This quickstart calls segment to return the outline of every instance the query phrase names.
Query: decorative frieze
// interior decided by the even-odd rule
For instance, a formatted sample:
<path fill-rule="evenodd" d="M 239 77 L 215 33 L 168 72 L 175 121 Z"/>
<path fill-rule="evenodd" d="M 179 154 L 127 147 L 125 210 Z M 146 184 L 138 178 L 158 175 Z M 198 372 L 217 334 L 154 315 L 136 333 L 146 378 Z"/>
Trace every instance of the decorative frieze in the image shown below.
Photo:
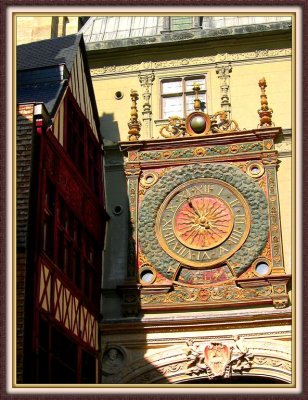
<path fill-rule="evenodd" d="M 139 161 L 165 160 L 188 159 L 200 159 L 213 156 L 221 156 L 255 152 L 262 151 L 263 147 L 262 143 L 258 142 L 252 142 L 248 143 L 243 143 L 227 145 L 223 145 L 192 147 L 187 147 L 179 149 L 173 150 L 142 151 L 139 154 Z"/>
<path fill-rule="evenodd" d="M 147 305 L 159 305 L 164 306 L 174 304 L 186 305 L 200 303 L 203 307 L 208 306 L 213 306 L 221 304 L 226 304 L 232 302 L 236 303 L 243 302 L 247 303 L 250 301 L 254 302 L 258 299 L 266 299 L 270 300 L 273 292 L 271 286 L 241 289 L 233 285 L 228 286 L 200 288 L 186 287 L 177 287 L 175 290 L 168 293 L 148 294 L 141 293 L 141 302 L 145 309 Z"/>
<path fill-rule="evenodd" d="M 134 64 L 105 66 L 100 68 L 91 68 L 91 76 L 96 77 L 104 75 L 123 73 L 134 73 L 145 70 L 153 70 L 169 68 L 174 68 L 203 65 L 215 65 L 220 62 L 250 61 L 255 63 L 258 60 L 263 60 L 280 57 L 291 57 L 292 53 L 291 47 L 286 49 L 267 49 L 248 52 L 236 53 L 220 53 L 216 55 L 200 57 L 183 58 L 164 61 L 148 61 Z"/>
<path fill-rule="evenodd" d="M 208 337 L 200 336 L 181 339 L 181 344 L 173 338 L 150 339 L 150 343 L 160 347 L 150 355 L 145 357 L 141 354 L 134 362 L 123 368 L 113 380 L 108 379 L 108 383 L 150 384 L 161 383 L 188 383 L 198 377 L 202 377 L 210 384 L 214 384 L 216 379 L 228 379 L 233 376 L 257 376 L 280 377 L 288 383 L 291 379 L 291 357 L 289 345 L 286 341 L 269 340 L 253 340 L 248 333 L 243 336 L 237 334 L 233 336 Z M 262 334 L 268 337 L 268 331 Z"/>

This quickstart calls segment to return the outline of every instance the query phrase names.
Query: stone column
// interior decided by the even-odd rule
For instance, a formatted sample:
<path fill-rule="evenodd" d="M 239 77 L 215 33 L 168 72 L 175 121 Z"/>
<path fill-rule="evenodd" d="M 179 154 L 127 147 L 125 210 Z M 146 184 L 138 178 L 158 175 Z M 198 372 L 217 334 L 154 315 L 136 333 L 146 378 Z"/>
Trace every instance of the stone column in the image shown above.
<path fill-rule="evenodd" d="M 149 71 L 144 71 L 139 73 L 139 81 L 141 85 L 144 89 L 143 95 L 143 107 L 142 114 L 143 138 L 153 138 L 152 117 L 152 111 L 151 102 L 152 88 L 153 82 L 155 78 L 154 72 L 151 70 L 147 70 Z"/>
<path fill-rule="evenodd" d="M 227 114 L 230 120 L 231 114 L 231 105 L 229 97 L 230 79 L 230 73 L 232 72 L 232 68 L 230 63 L 226 63 L 228 64 L 219 64 L 221 65 L 216 64 L 216 72 L 218 75 L 218 77 L 221 81 L 220 87 L 221 89 L 221 107 L 223 111 L 227 112 Z"/>

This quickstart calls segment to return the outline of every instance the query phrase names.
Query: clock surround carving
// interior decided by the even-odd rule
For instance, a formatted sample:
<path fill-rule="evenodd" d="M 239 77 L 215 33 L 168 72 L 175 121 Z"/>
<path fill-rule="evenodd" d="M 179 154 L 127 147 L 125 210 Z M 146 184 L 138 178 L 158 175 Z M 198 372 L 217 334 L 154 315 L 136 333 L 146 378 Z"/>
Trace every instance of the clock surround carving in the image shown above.
<path fill-rule="evenodd" d="M 163 202 L 170 193 L 179 186 L 195 179 L 214 179 L 222 181 L 225 186 L 232 187 L 245 197 L 245 201 L 250 209 L 251 217 L 251 224 L 249 233 L 245 241 L 239 249 L 233 255 L 228 258 L 228 264 L 233 269 L 234 275 L 238 275 L 246 270 L 254 260 L 262 251 L 268 238 L 267 201 L 263 192 L 255 182 L 244 173 L 240 171 L 235 167 L 229 164 L 194 164 L 181 167 L 177 167 L 165 175 L 150 189 L 146 193 L 140 208 L 139 217 L 139 238 L 141 251 L 146 253 L 152 265 L 168 279 L 173 279 L 174 272 L 178 267 L 179 261 L 174 259 L 164 251 L 161 251 L 161 247 L 158 239 L 156 235 L 157 230 L 156 225 L 156 216 Z"/>

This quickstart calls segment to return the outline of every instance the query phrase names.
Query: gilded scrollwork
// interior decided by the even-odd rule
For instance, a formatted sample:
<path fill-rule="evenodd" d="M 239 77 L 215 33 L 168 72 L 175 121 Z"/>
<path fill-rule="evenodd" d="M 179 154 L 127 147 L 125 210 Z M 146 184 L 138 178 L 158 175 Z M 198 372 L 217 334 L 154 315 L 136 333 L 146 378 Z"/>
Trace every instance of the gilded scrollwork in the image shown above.
<path fill-rule="evenodd" d="M 161 136 L 168 139 L 172 138 L 195 136 L 226 133 L 232 133 L 240 130 L 238 124 L 235 120 L 228 118 L 228 113 L 223 110 L 217 112 L 211 116 L 208 115 L 199 111 L 192 113 L 185 119 L 178 116 L 172 116 L 168 118 L 168 124 L 161 127 L 159 132 Z M 192 128 L 194 120 L 197 124 L 197 132 Z M 204 125 L 203 132 L 198 131 L 200 123 L 202 127 L 202 122 Z M 196 98 L 195 101 L 199 101 Z"/>
<path fill-rule="evenodd" d="M 185 122 L 181 117 L 177 116 L 172 116 L 168 118 L 168 125 L 161 126 L 160 133 L 164 138 L 175 138 L 186 135 L 185 134 Z"/>
<path fill-rule="evenodd" d="M 229 119 L 228 116 L 227 112 L 223 111 L 219 111 L 214 114 L 211 118 L 211 131 L 214 133 L 230 133 L 234 132 L 239 131 L 239 127 L 237 122 L 233 119 Z"/>

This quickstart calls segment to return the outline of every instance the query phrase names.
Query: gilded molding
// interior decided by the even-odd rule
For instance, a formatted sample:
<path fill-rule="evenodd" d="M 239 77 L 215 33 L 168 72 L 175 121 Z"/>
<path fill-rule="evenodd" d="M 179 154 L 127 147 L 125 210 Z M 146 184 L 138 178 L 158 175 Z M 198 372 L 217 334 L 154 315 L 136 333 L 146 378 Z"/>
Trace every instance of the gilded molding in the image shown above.
<path fill-rule="evenodd" d="M 191 147 L 173 150 L 143 151 L 139 152 L 139 160 L 142 161 L 163 160 L 184 159 L 196 159 L 196 160 L 212 156 L 221 156 L 262 151 L 263 147 L 262 143 L 258 142 L 243 143 L 227 145 L 220 145 L 199 147 L 195 148 Z"/>
<path fill-rule="evenodd" d="M 196 57 L 153 62 L 154 61 L 143 62 L 136 64 L 119 65 L 119 66 L 114 65 L 91 69 L 91 77 L 97 77 L 103 75 L 122 73 L 138 73 L 143 70 L 153 69 L 154 70 L 166 68 L 177 68 L 181 67 L 194 66 L 210 64 L 215 64 L 221 62 L 245 61 L 250 60 L 254 62 L 257 60 L 264 60 L 279 57 L 287 57 L 292 55 L 292 49 L 288 48 L 289 49 L 274 49 L 270 50 L 266 49 L 253 51 L 244 53 L 220 53 L 214 56 Z"/>
<path fill-rule="evenodd" d="M 281 237 L 280 220 L 278 199 L 277 195 L 278 191 L 277 186 L 277 177 L 276 170 L 275 166 L 267 166 L 267 181 L 268 185 L 269 205 L 269 210 L 270 234 L 272 246 L 273 272 L 274 274 L 285 273 L 283 261 L 283 257 L 281 241 Z"/>
<path fill-rule="evenodd" d="M 257 300 L 258 299 L 267 299 L 272 298 L 273 291 L 271 286 L 244 289 L 233 286 L 223 286 L 219 287 L 197 288 L 177 288 L 173 291 L 169 293 L 149 294 L 142 294 L 140 299 L 143 306 L 156 304 L 159 305 L 176 304 L 185 305 L 200 303 L 204 308 L 207 303 L 207 305 L 220 303 L 225 305 L 233 302 L 235 304 L 242 301 L 248 302 Z"/>

